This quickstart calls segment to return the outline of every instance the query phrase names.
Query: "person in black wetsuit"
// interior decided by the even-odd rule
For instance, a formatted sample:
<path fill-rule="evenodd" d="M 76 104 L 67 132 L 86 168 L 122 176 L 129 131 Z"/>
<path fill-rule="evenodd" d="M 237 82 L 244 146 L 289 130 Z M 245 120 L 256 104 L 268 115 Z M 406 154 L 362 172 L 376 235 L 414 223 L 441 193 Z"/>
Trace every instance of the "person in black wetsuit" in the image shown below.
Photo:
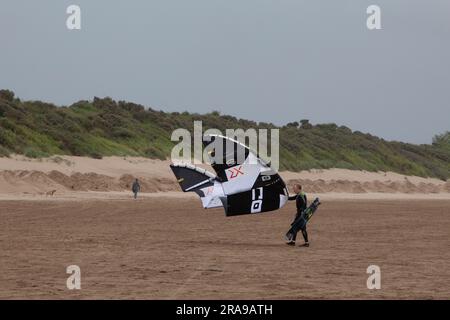
<path fill-rule="evenodd" d="M 294 221 L 298 219 L 298 218 L 303 219 L 302 228 L 300 229 L 302 232 L 303 237 L 305 242 L 304 246 L 309 247 L 308 235 L 306 229 L 306 219 L 302 216 L 303 212 L 307 207 L 307 198 L 306 194 L 302 191 L 302 186 L 299 184 L 294 184 L 293 189 L 296 194 L 294 195 L 289 197 L 288 200 L 295 200 L 296 202 L 297 211 L 295 217 Z M 285 244 L 289 245 L 294 246 L 295 244 L 297 234 L 294 234 L 293 238 Z"/>

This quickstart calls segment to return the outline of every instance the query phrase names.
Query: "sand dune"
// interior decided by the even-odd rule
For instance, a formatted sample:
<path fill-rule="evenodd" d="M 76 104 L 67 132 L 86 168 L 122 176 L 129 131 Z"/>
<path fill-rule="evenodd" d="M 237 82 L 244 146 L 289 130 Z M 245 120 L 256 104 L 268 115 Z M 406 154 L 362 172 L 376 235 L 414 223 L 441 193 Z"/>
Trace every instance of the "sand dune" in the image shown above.
<path fill-rule="evenodd" d="M 130 190 L 132 184 L 135 177 L 139 177 L 141 186 L 143 192 L 148 192 L 173 191 L 177 190 L 177 183 L 171 179 L 163 178 L 159 177 L 151 178 L 139 176 L 133 176 L 129 174 L 124 174 L 119 177 L 110 176 L 93 172 L 87 173 L 76 172 L 69 175 L 63 173 L 59 171 L 54 170 L 47 173 L 39 171 L 18 170 L 14 171 L 7 170 L 0 172 L 0 193 L 28 193 L 43 194 L 48 191 L 52 190 L 56 190 L 60 192 L 83 191 L 119 191 Z"/>
<path fill-rule="evenodd" d="M 41 159 L 31 159 L 17 155 L 9 158 L 0 158 L 0 194 L 8 194 L 43 195 L 50 190 L 57 190 L 57 194 L 64 194 L 72 192 L 91 191 L 111 192 L 116 191 L 128 191 L 134 178 L 140 179 L 143 192 L 148 193 L 174 191 L 179 191 L 179 187 L 169 168 L 170 161 L 164 161 L 133 157 L 107 157 L 100 159 L 70 156 L 57 156 Z M 288 184 L 301 183 L 307 192 L 323 194 L 332 193 L 360 194 L 369 193 L 394 194 L 450 194 L 450 181 L 445 182 L 438 179 L 406 176 L 390 172 L 376 172 L 356 171 L 341 169 L 330 169 L 328 170 L 313 170 L 298 172 L 280 172 Z"/>

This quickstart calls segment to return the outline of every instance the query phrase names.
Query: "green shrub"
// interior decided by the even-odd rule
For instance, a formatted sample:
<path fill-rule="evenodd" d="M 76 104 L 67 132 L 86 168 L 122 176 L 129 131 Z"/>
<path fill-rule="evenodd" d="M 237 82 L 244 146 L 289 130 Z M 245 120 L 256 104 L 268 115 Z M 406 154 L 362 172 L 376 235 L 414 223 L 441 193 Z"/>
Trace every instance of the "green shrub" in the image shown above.
<path fill-rule="evenodd" d="M 0 99 L 1 99 L 12 102 L 14 100 L 14 96 L 15 96 L 14 92 L 9 90 L 0 90 Z"/>
<path fill-rule="evenodd" d="M 185 128 L 192 132 L 194 120 L 203 121 L 203 129 L 216 128 L 225 133 L 225 129 L 250 128 L 280 129 L 280 169 L 296 171 L 317 168 L 338 168 L 391 171 L 408 174 L 437 177 L 445 179 L 450 177 L 450 132 L 435 136 L 432 145 L 417 145 L 388 141 L 332 123 L 313 125 L 307 120 L 293 121 L 282 127 L 278 127 L 270 123 L 258 123 L 228 115 L 221 115 L 218 111 L 205 114 L 182 112 L 167 113 L 124 101 L 117 102 L 109 98 L 96 98 L 92 101 L 79 101 L 68 107 L 58 107 L 52 104 L 36 101 L 21 101 L 10 91 L 0 90 L 0 155 L 19 153 L 37 158 L 51 154 L 66 154 L 99 158 L 103 156 L 118 155 L 144 156 L 152 158 L 165 159 L 169 156 L 174 143 L 170 140 L 171 131 L 177 128 Z"/>
<path fill-rule="evenodd" d="M 9 157 L 9 156 L 11 152 L 6 148 L 0 145 L 0 157 Z"/>
<path fill-rule="evenodd" d="M 24 149 L 24 153 L 23 153 L 26 157 L 33 158 L 41 158 L 50 156 L 46 153 L 31 147 L 28 147 Z"/>

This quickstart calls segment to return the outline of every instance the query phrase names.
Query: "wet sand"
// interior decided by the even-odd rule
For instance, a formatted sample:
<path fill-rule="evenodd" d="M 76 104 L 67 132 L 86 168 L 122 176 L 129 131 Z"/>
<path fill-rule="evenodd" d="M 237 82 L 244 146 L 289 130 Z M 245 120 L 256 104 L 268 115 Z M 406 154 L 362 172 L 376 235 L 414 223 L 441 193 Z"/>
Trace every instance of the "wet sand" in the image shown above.
<path fill-rule="evenodd" d="M 311 243 L 309 248 L 285 246 L 283 237 L 293 217 L 294 207 L 293 201 L 276 213 L 226 218 L 222 209 L 203 210 L 197 199 L 178 197 L 144 197 L 136 201 L 126 198 L 23 201 L 0 201 L 0 299 L 30 298 L 35 299 L 170 299 L 245 299 L 394 298 L 450 299 L 450 200 L 372 200 L 364 199 L 352 200 L 332 199 L 324 201 L 308 226 Z M 66 285 L 66 268 L 69 264 L 81 267 L 81 290 L 67 290 Z M 381 267 L 381 290 L 368 290 L 366 268 L 373 264 Z"/>

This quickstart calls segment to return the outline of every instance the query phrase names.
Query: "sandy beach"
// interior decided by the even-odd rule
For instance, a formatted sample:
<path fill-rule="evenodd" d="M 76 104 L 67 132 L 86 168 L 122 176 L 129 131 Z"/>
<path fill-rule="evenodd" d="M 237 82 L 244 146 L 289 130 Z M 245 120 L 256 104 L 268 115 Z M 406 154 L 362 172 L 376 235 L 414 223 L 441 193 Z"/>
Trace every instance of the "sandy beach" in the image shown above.
<path fill-rule="evenodd" d="M 401 298 L 450 299 L 449 247 L 450 213 L 449 182 L 430 178 L 408 177 L 393 173 L 374 173 L 336 169 L 281 173 L 287 183 L 302 182 L 309 198 L 320 197 L 322 204 L 309 224 L 311 248 L 289 247 L 284 244 L 284 235 L 293 217 L 295 206 L 292 201 L 276 212 L 227 218 L 222 209 L 203 210 L 195 194 L 181 192 L 168 166 L 169 162 L 139 158 L 110 157 L 100 160 L 76 157 L 56 157 L 38 160 L 16 156 L 9 158 L 0 158 L 0 266 L 1 274 L 0 299 L 123 299 L 292 299 Z M 367 266 L 374 264 L 382 269 L 382 286 L 381 290 L 367 290 Z M 81 290 L 68 290 L 66 269 L 70 264 L 81 267 Z M 141 179 L 143 190 L 137 201 L 132 199 L 128 186 L 135 177 Z M 53 195 L 46 195 L 50 190 L 57 190 Z"/>
<path fill-rule="evenodd" d="M 285 246 L 283 237 L 293 216 L 294 207 L 291 203 L 275 213 L 226 218 L 222 209 L 203 210 L 196 199 L 157 197 L 148 197 L 135 201 L 130 199 L 47 201 L 0 201 L 0 264 L 1 276 L 0 299 L 30 299 L 123 299 L 252 299 L 379 298 L 398 298 L 450 299 L 450 272 L 448 266 L 450 260 L 448 232 L 450 228 L 450 200 L 336 200 L 324 201 L 309 225 L 311 246 L 307 248 Z M 69 264 L 81 267 L 81 290 L 67 290 L 66 285 L 66 268 Z M 381 290 L 368 290 L 366 268 L 373 263 L 381 268 Z"/>

